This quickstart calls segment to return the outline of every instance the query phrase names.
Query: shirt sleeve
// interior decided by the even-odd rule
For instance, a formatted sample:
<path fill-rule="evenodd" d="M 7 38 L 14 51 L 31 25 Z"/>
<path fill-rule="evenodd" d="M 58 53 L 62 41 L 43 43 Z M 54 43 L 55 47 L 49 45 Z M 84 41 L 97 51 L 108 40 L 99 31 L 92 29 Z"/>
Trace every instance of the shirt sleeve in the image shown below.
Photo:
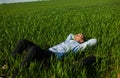
<path fill-rule="evenodd" d="M 74 35 L 72 34 L 68 34 L 70 35 L 66 38 L 65 42 L 66 42 L 74 38 Z"/>
<path fill-rule="evenodd" d="M 97 39 L 91 39 L 81 44 L 81 50 L 83 50 L 87 47 L 89 47 L 95 45 L 97 43 Z"/>

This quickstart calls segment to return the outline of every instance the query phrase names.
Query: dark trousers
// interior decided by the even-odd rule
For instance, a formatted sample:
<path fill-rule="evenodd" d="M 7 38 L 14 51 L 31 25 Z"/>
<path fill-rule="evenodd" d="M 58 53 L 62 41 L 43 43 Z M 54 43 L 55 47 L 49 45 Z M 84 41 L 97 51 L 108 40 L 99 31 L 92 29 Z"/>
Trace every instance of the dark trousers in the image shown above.
<path fill-rule="evenodd" d="M 46 60 L 51 57 L 51 55 L 55 56 L 54 53 L 50 52 L 51 51 L 41 49 L 39 46 L 30 41 L 23 39 L 19 41 L 18 42 L 12 54 L 15 60 L 17 55 L 18 54 L 22 54 L 24 50 L 25 52 L 26 50 L 27 54 L 23 60 L 21 64 L 21 66 L 29 66 L 31 61 L 35 59 L 38 60 L 44 60 L 42 59 Z"/>

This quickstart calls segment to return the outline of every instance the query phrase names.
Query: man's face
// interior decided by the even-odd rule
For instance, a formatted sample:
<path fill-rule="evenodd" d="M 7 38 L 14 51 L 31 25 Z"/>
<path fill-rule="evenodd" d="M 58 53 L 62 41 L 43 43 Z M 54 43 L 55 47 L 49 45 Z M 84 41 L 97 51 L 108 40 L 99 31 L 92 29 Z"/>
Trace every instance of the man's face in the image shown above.
<path fill-rule="evenodd" d="M 82 34 L 77 34 L 74 36 L 74 40 L 80 43 L 83 43 L 84 41 L 84 35 Z"/>

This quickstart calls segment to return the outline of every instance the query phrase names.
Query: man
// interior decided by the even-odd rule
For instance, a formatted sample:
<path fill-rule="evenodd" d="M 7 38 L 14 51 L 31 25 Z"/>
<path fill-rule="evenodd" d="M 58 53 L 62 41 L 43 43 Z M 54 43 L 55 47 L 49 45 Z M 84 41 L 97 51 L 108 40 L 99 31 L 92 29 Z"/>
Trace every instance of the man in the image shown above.
<path fill-rule="evenodd" d="M 91 39 L 85 42 L 84 35 L 83 34 L 79 34 L 73 35 L 74 34 L 69 34 L 69 35 L 65 41 L 61 43 L 50 48 L 49 47 L 49 51 L 54 52 L 57 56 L 59 58 L 65 54 L 69 52 L 71 52 L 75 53 L 79 51 L 80 50 L 84 50 L 87 46 L 91 46 L 96 44 L 97 40 L 98 39 Z"/>
<path fill-rule="evenodd" d="M 52 57 L 57 56 L 58 59 L 62 58 L 63 55 L 64 57 L 64 55 L 69 53 L 70 52 L 76 53 L 77 52 L 81 50 L 81 51 L 83 50 L 88 46 L 92 46 L 96 44 L 97 40 L 98 39 L 91 39 L 87 41 L 85 41 L 84 36 L 83 34 L 79 34 L 73 35 L 74 34 L 69 34 L 69 35 L 65 41 L 59 44 L 49 48 L 48 50 L 44 50 L 42 49 L 37 45 L 29 41 L 24 39 L 19 41 L 16 46 L 14 50 L 12 56 L 13 54 L 14 59 L 16 59 L 16 55 L 18 54 L 22 54 L 24 50 L 28 53 L 27 54 L 21 64 L 21 66 L 29 66 L 31 61 L 35 59 L 40 60 L 46 60 L 50 57 L 52 56 L 54 56 Z"/>

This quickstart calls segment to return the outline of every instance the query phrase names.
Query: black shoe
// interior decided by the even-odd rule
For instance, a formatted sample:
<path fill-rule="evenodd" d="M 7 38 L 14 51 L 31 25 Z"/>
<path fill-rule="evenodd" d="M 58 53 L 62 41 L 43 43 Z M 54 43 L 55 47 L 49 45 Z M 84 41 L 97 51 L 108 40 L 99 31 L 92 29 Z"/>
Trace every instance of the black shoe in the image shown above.
<path fill-rule="evenodd" d="M 84 67 L 84 66 L 88 68 L 89 68 L 93 65 L 92 64 L 96 62 L 96 57 L 92 55 L 90 56 L 89 56 L 82 61 L 81 66 Z"/>

